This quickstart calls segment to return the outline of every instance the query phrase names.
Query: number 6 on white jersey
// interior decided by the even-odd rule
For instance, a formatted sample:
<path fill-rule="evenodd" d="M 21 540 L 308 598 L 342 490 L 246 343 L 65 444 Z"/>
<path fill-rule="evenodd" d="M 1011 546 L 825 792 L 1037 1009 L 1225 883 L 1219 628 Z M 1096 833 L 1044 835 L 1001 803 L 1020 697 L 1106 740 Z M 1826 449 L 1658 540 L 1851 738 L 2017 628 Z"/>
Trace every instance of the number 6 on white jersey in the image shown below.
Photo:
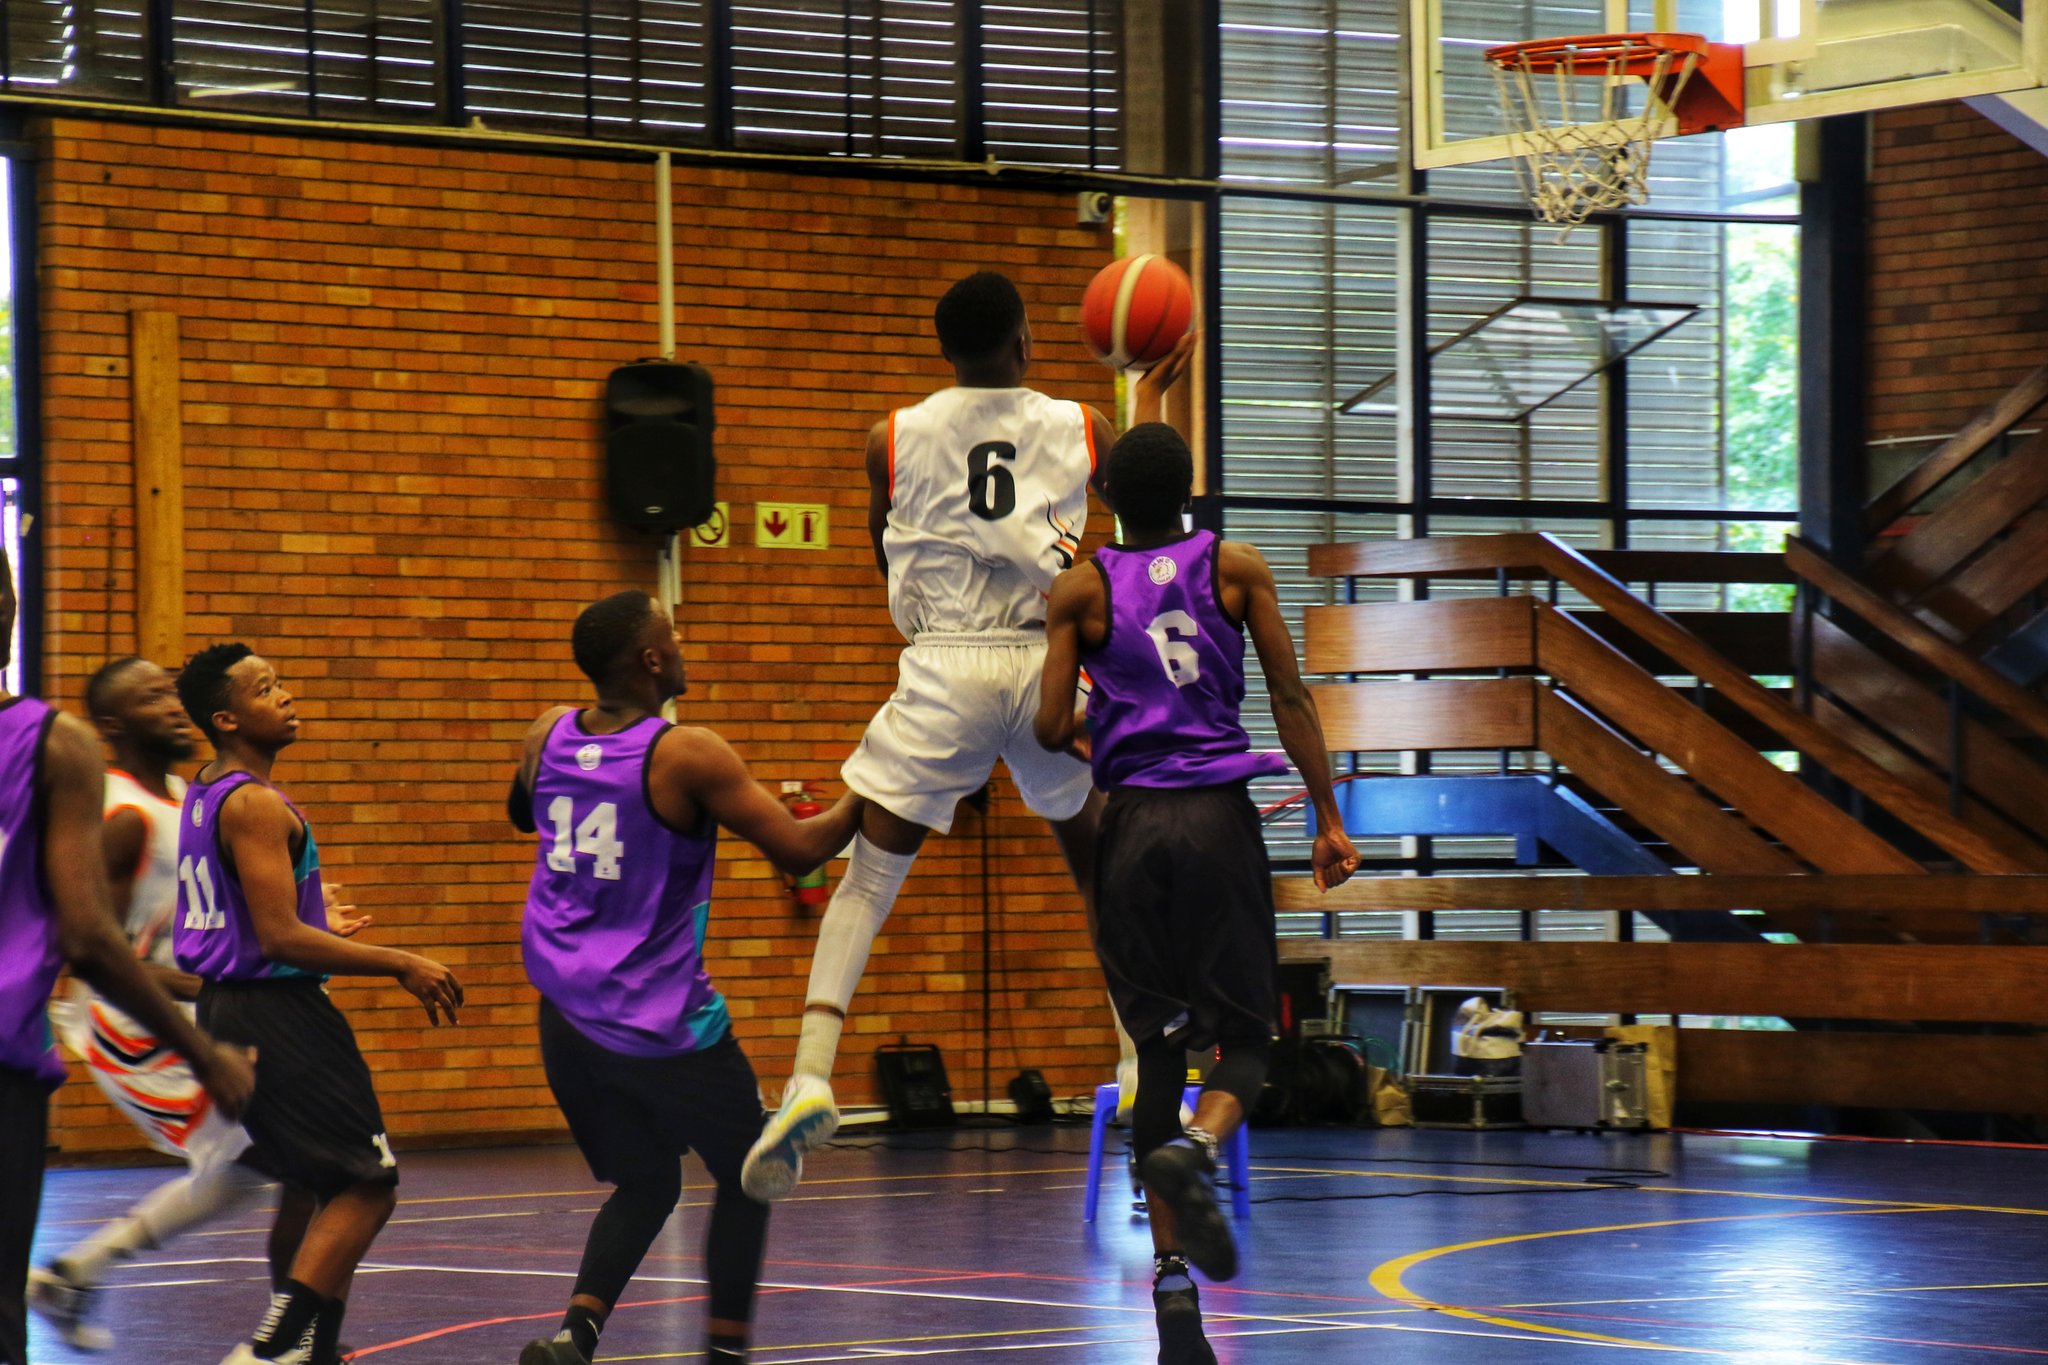
<path fill-rule="evenodd" d="M 1168 679 L 1178 688 L 1184 687 L 1200 678 L 1199 657 L 1193 645 L 1185 642 L 1199 636 L 1199 626 L 1187 612 L 1178 609 L 1158 615 L 1146 628 L 1146 633 L 1154 645 Z"/>

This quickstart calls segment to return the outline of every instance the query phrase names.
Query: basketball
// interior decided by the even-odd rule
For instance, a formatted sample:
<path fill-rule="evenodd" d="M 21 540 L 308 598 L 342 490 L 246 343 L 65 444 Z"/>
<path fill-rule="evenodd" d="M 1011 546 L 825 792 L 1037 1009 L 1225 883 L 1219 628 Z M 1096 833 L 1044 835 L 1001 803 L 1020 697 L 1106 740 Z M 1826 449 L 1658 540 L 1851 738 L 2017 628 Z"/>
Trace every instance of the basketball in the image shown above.
<path fill-rule="evenodd" d="M 1147 253 L 1119 259 L 1099 271 L 1086 289 L 1082 303 L 1083 332 L 1091 351 L 1104 363 L 1116 369 L 1147 367 L 1164 358 L 1191 326 L 1195 299 L 1189 277 L 1178 265 L 1163 256 Z"/>

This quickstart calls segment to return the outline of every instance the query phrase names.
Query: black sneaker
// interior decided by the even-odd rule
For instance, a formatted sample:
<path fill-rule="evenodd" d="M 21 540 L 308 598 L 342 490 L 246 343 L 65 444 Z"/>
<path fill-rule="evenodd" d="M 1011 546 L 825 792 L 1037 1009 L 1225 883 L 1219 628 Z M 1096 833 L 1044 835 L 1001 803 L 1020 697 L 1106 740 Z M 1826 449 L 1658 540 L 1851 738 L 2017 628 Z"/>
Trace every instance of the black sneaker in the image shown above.
<path fill-rule="evenodd" d="M 567 1333 L 563 1332 L 551 1339 L 534 1339 L 522 1349 L 518 1365 L 591 1365 L 590 1359 L 584 1355 Z"/>
<path fill-rule="evenodd" d="M 1141 1162 L 1140 1173 L 1146 1187 L 1165 1201 L 1173 1213 L 1175 1230 L 1181 1249 L 1196 1269 L 1214 1280 L 1227 1281 L 1237 1274 L 1237 1252 L 1231 1228 L 1217 1201 L 1214 1187 L 1215 1167 L 1212 1157 L 1195 1141 L 1181 1137 L 1154 1150 Z"/>
<path fill-rule="evenodd" d="M 1216 1365 L 1217 1358 L 1205 1337 L 1197 1288 L 1190 1282 L 1181 1288 L 1169 1289 L 1155 1288 L 1153 1292 L 1156 1325 L 1159 1343 L 1158 1365 Z"/>

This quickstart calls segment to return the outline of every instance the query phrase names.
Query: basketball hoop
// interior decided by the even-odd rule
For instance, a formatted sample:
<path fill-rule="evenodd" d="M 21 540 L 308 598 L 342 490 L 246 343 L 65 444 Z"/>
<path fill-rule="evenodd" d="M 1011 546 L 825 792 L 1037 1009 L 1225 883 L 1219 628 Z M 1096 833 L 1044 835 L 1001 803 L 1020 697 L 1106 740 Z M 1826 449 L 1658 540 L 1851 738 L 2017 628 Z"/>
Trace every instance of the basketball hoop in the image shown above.
<path fill-rule="evenodd" d="M 1623 33 L 1552 38 L 1497 46 L 1483 53 L 1494 72 L 1521 184 L 1539 219 L 1569 231 L 1594 213 L 1645 203 L 1651 146 L 1657 138 L 1737 127 L 1744 121 L 1742 47 L 1681 33 Z M 1640 110 L 1632 108 L 1630 77 L 1645 82 Z"/>

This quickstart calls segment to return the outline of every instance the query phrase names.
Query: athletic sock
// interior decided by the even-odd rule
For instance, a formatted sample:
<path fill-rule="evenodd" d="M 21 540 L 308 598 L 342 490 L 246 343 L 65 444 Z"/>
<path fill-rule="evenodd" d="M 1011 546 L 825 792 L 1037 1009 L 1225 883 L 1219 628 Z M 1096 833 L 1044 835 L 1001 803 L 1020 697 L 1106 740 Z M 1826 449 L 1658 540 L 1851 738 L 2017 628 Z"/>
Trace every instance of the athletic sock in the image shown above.
<path fill-rule="evenodd" d="M 561 1339 L 561 1334 L 565 1334 L 587 1360 L 594 1360 L 597 1345 L 601 1335 L 604 1319 L 592 1310 L 580 1305 L 572 1305 L 567 1309 L 557 1339 Z"/>
<path fill-rule="evenodd" d="M 305 1351 L 309 1360 L 316 1347 L 316 1324 L 326 1300 L 310 1287 L 294 1279 L 287 1279 L 282 1290 L 273 1293 L 270 1306 L 251 1343 L 253 1353 L 258 1359 L 274 1360 L 292 1351 Z"/>
<path fill-rule="evenodd" d="M 747 1338 L 740 1336 L 713 1332 L 707 1337 L 707 1356 L 712 1365 L 745 1365 L 747 1358 Z"/>
<path fill-rule="evenodd" d="M 346 1310 L 346 1301 L 342 1299 L 328 1299 L 323 1301 L 314 1329 L 312 1365 L 339 1365 L 340 1357 L 339 1347 L 341 1326 Z"/>
<path fill-rule="evenodd" d="M 915 860 L 915 855 L 890 853 L 857 834 L 846 872 L 834 891 L 820 925 L 806 996 L 807 1004 L 828 1005 L 839 1014 L 807 1009 L 803 1018 L 794 1067 L 795 1073 L 830 1079 L 845 1012 L 849 1008 L 876 939 Z"/>

